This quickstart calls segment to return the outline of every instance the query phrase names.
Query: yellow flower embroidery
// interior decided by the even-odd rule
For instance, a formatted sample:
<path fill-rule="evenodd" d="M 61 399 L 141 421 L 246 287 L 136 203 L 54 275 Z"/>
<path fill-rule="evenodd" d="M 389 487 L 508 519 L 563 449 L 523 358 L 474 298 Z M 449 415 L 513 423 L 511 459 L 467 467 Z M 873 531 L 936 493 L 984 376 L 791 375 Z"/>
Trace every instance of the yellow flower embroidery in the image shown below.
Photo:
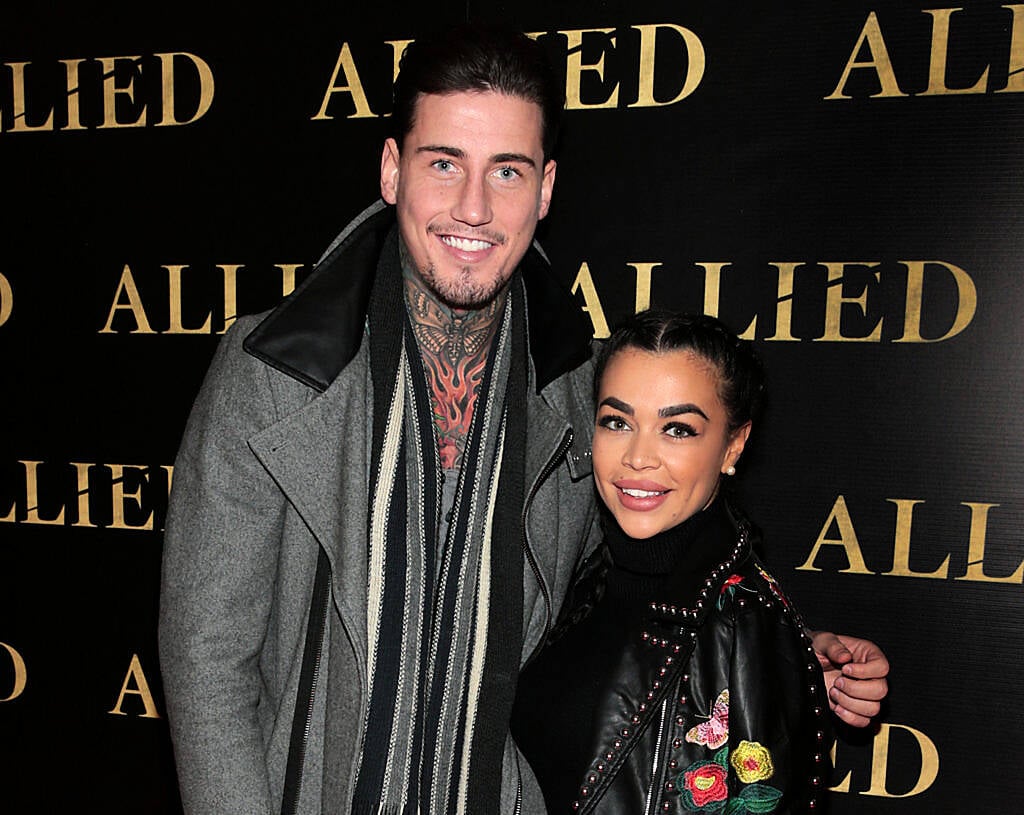
<path fill-rule="evenodd" d="M 768 779 L 773 775 L 774 769 L 770 751 L 759 743 L 742 740 L 730 756 L 730 763 L 741 781 L 746 784 Z"/>

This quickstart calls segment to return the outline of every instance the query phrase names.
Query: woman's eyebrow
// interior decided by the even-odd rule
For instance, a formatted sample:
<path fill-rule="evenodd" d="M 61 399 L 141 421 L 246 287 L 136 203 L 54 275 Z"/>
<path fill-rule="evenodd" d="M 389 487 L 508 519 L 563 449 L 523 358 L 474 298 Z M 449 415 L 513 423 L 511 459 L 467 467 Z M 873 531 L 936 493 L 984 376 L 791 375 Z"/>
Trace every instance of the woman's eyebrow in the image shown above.
<path fill-rule="evenodd" d="M 609 396 L 604 399 L 600 402 L 599 407 L 605 405 L 628 415 L 634 415 L 634 409 L 630 405 L 615 397 Z"/>
<path fill-rule="evenodd" d="M 704 418 L 706 421 L 710 421 L 705 412 L 696 405 L 691 403 L 682 404 L 670 406 L 659 409 L 658 413 L 659 417 L 667 417 L 679 415 L 687 413 L 695 413 Z"/>

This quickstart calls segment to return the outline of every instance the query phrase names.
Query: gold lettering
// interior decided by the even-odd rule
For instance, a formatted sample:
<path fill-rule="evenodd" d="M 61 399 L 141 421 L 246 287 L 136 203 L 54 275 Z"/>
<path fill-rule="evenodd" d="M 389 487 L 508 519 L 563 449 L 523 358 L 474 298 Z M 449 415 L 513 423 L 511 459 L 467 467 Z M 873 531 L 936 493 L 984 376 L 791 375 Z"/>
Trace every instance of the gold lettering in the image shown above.
<path fill-rule="evenodd" d="M 816 558 L 822 547 L 827 545 L 841 547 L 845 552 L 849 567 L 839 572 L 846 573 L 874 574 L 867 568 L 844 497 L 839 495 L 807 559 L 797 570 L 822 571 L 813 565 Z M 834 522 L 840 535 L 839 539 L 832 539 L 825 537 Z"/>
<path fill-rule="evenodd" d="M 10 655 L 14 674 L 13 684 L 11 692 L 5 697 L 0 699 L 0 703 L 12 701 L 20 695 L 25 689 L 27 682 L 27 671 L 25 662 L 20 653 L 11 646 L 4 642 L 0 642 L 0 646 Z"/>
<path fill-rule="evenodd" d="M 0 326 L 6 323 L 12 314 L 14 298 L 13 297 L 13 290 L 9 281 L 3 274 L 0 274 Z"/>
<path fill-rule="evenodd" d="M 906 725 L 889 723 L 882 723 L 873 743 L 871 782 L 870 788 L 861 792 L 862 795 L 890 798 L 905 798 L 920 794 L 929 788 L 937 778 L 939 767 L 939 754 L 932 740 L 922 732 Z M 921 770 L 915 786 L 907 793 L 897 794 L 887 792 L 886 785 L 890 743 L 890 731 L 897 728 L 909 732 L 917 742 L 921 757 Z"/>
<path fill-rule="evenodd" d="M 839 82 L 831 94 L 825 97 L 824 100 L 847 99 L 853 98 L 841 92 L 854 68 L 874 68 L 882 89 L 871 97 L 898 97 L 907 96 L 899 88 L 885 42 L 875 12 L 871 11 L 849 57 Z M 867 61 L 857 61 L 857 56 L 866 42 L 872 58 Z"/>
<path fill-rule="evenodd" d="M 53 130 L 54 113 L 52 106 L 45 121 L 39 125 L 28 125 L 26 117 L 25 86 L 25 67 L 31 63 L 25 62 L 4 63 L 13 70 L 12 93 L 12 110 L 13 122 L 8 132 L 24 132 L 47 131 Z"/>
<path fill-rule="evenodd" d="M 1000 583 L 1024 583 L 1024 562 L 1010 575 L 1002 577 L 992 577 L 985 574 L 984 567 L 984 562 L 987 532 L 987 521 L 989 509 L 1000 505 L 998 504 L 963 502 L 961 504 L 970 508 L 971 512 L 971 524 L 970 531 L 967 570 L 965 574 L 954 579 L 965 581 Z"/>
<path fill-rule="evenodd" d="M 126 264 L 123 271 L 106 324 L 98 333 L 115 333 L 111 326 L 117 310 L 125 309 L 131 311 L 136 323 L 136 328 L 129 333 L 136 334 L 152 334 L 157 333 L 151 328 L 129 265 Z M 119 302 L 122 292 L 128 297 L 128 303 Z"/>
<path fill-rule="evenodd" d="M 121 710 L 124 699 L 127 694 L 137 695 L 141 698 L 145 713 L 139 714 L 141 718 L 160 718 L 154 700 L 137 654 L 133 654 L 129 667 L 115 705 L 108 713 L 115 715 L 128 715 Z M 134 681 L 135 687 L 129 687 L 129 683 Z"/>
<path fill-rule="evenodd" d="M 841 318 L 843 304 L 854 304 L 860 306 L 862 313 L 866 314 L 867 282 L 864 286 L 859 297 L 843 297 L 844 271 L 846 265 L 862 265 L 869 268 L 880 265 L 876 262 L 870 263 L 847 264 L 841 263 L 824 263 L 828 271 L 826 297 L 825 334 L 814 341 L 879 342 L 881 334 L 881 318 L 868 336 L 853 337 L 845 336 L 841 333 Z M 876 284 L 880 279 L 880 273 L 874 272 Z"/>
<path fill-rule="evenodd" d="M 640 32 L 640 54 L 638 100 L 628 107 L 650 107 L 671 105 L 680 101 L 694 92 L 698 86 L 704 74 L 706 63 L 705 51 L 700 40 L 694 32 L 673 24 L 634 25 L 632 27 Z M 681 90 L 674 98 L 663 102 L 657 101 L 654 96 L 654 75 L 657 32 L 660 28 L 674 31 L 682 37 L 687 52 L 688 64 L 686 78 Z"/>
<path fill-rule="evenodd" d="M 88 475 L 91 464 L 71 462 L 76 471 L 77 495 L 77 519 L 73 526 L 84 527 L 90 527 L 94 526 L 91 522 L 89 502 L 89 488 Z"/>
<path fill-rule="evenodd" d="M 341 47 L 337 61 L 319 110 L 312 120 L 323 120 L 334 119 L 326 113 L 332 94 L 344 92 L 350 94 L 356 112 L 346 117 L 351 119 L 360 118 L 372 118 L 376 116 L 371 110 L 352 56 L 349 44 L 345 42 Z M 336 85 L 339 73 L 343 73 L 347 85 Z"/>
<path fill-rule="evenodd" d="M 594 328 L 594 336 L 600 340 L 610 336 L 608 325 L 587 263 L 583 262 L 571 289 L 572 294 L 576 294 L 579 290 L 583 294 L 585 305 L 581 307 L 583 311 L 589 314 Z"/>
<path fill-rule="evenodd" d="M 39 513 L 38 484 L 38 466 L 43 462 L 39 461 L 19 461 L 26 469 L 26 516 L 25 523 L 45 525 L 59 525 L 64 523 L 64 506 L 62 505 L 56 518 L 48 519 L 43 519 Z"/>
<path fill-rule="evenodd" d="M 844 779 L 833 787 L 830 787 L 830 791 L 834 792 L 847 793 L 850 791 L 850 784 L 852 771 L 848 771 Z M 836 757 L 838 741 L 833 741 L 832 747 L 830 753 L 832 766 L 836 768 Z"/>
<path fill-rule="evenodd" d="M 162 117 L 156 126 L 184 125 L 193 123 L 206 114 L 212 105 L 215 88 L 214 77 L 209 65 L 198 56 L 185 52 L 156 53 L 161 62 Z M 174 68 L 175 56 L 190 61 L 196 70 L 199 81 L 200 95 L 196 111 L 191 117 L 185 120 L 175 119 L 175 79 Z"/>
<path fill-rule="evenodd" d="M 142 105 L 139 111 L 138 116 L 134 121 L 124 122 L 117 121 L 116 99 L 118 95 L 126 96 L 130 102 L 134 102 L 134 82 L 141 63 L 141 56 L 123 56 L 119 57 L 98 58 L 103 68 L 103 101 L 104 119 L 99 128 L 140 127 L 145 125 L 144 119 L 147 105 Z M 127 61 L 132 67 L 126 86 L 119 87 L 116 82 L 115 68 L 118 61 Z"/>
<path fill-rule="evenodd" d="M 775 334 L 764 339 L 767 341 L 798 341 L 792 334 L 792 311 L 794 292 L 794 272 L 799 263 L 782 262 L 770 264 L 778 270 L 777 301 L 775 327 Z M 746 339 L 753 339 L 756 326 L 756 315 L 746 330 L 741 336 Z"/>
<path fill-rule="evenodd" d="M 613 27 L 604 29 L 584 29 L 559 32 L 568 39 L 568 47 L 566 67 L 566 110 L 583 109 L 616 108 L 618 100 L 618 82 L 613 88 L 609 96 L 602 102 L 584 103 L 581 98 L 581 86 L 583 71 L 591 71 L 596 73 L 599 79 L 604 80 L 604 64 L 606 49 L 602 49 L 601 55 L 596 63 L 582 64 L 582 45 L 585 34 L 595 34 L 612 35 L 607 37 L 611 50 L 617 46 Z"/>
<path fill-rule="evenodd" d="M 997 93 L 1010 92 L 1024 92 L 1024 5 L 1019 4 L 1001 6 L 1011 11 L 1013 18 L 1011 33 L 1008 73 L 1006 86 L 996 91 Z"/>
<path fill-rule="evenodd" d="M 894 544 L 893 568 L 889 571 L 882 574 L 887 575 L 941 579 L 945 579 L 948 573 L 950 555 L 948 554 L 940 567 L 932 572 L 916 572 L 910 569 L 909 562 L 909 554 L 911 535 L 913 507 L 924 501 L 908 499 L 885 499 L 897 506 L 896 530 Z"/>
<path fill-rule="evenodd" d="M 237 271 L 241 268 L 241 264 L 218 264 L 218 268 L 222 270 L 224 274 L 224 322 L 219 334 L 224 334 L 237 318 Z"/>
<path fill-rule="evenodd" d="M 903 334 L 892 342 L 914 342 L 919 343 L 944 341 L 962 332 L 972 322 L 977 306 L 977 291 L 972 279 L 963 269 L 942 261 L 900 261 L 908 269 L 905 317 Z M 924 338 L 921 334 L 922 305 L 925 267 L 929 264 L 940 265 L 952 273 L 958 292 L 957 312 L 952 326 L 943 336 L 931 339 Z"/>
<path fill-rule="evenodd" d="M 281 270 L 282 274 L 282 296 L 286 297 L 292 293 L 296 286 L 296 272 L 303 264 L 275 264 L 275 267 Z"/>
<path fill-rule="evenodd" d="M 973 87 L 952 89 L 945 85 L 948 54 L 949 22 L 951 14 L 962 9 L 957 8 L 923 9 L 924 13 L 932 15 L 933 21 L 929 68 L 929 83 L 927 89 L 919 95 L 973 94 L 985 92 L 989 68 L 987 65 L 978 81 Z"/>
<path fill-rule="evenodd" d="M 134 529 L 153 530 L 153 513 L 151 509 L 147 519 L 140 524 L 128 524 L 125 519 L 125 511 L 128 499 L 132 501 L 137 508 L 142 509 L 142 502 L 141 493 L 143 484 L 149 485 L 149 475 L 145 467 L 134 465 L 107 464 L 113 475 L 112 484 L 112 522 L 110 528 L 119 529 Z M 124 473 L 126 469 L 138 471 L 141 477 L 135 491 L 130 493 L 124 491 Z"/>
<path fill-rule="evenodd" d="M 397 80 L 399 73 L 401 59 L 406 49 L 414 40 L 395 40 L 393 41 L 385 41 L 385 44 L 390 45 L 393 50 L 393 72 L 392 81 Z"/>
<path fill-rule="evenodd" d="M 65 66 L 67 95 L 67 124 L 64 130 L 81 130 L 85 129 L 80 120 L 80 101 L 79 97 L 80 81 L 80 66 L 86 59 L 68 59 L 59 61 Z"/>
<path fill-rule="evenodd" d="M 651 297 L 651 279 L 653 269 L 663 265 L 660 263 L 635 263 L 630 262 L 626 264 L 635 269 L 636 277 L 635 314 L 650 307 Z"/>
<path fill-rule="evenodd" d="M 181 277 L 182 271 L 188 266 L 180 265 L 162 266 L 169 272 L 169 310 L 170 320 L 169 327 L 166 333 L 173 334 L 211 334 L 211 312 L 207 313 L 204 323 L 201 327 L 190 329 L 184 327 L 182 323 L 182 282 Z"/>

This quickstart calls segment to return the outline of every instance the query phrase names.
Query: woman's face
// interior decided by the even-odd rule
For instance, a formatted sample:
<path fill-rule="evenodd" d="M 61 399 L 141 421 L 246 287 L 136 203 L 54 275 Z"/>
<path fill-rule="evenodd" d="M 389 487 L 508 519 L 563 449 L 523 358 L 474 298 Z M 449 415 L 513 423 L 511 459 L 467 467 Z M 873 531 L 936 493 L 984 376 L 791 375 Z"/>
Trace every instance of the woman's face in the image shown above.
<path fill-rule="evenodd" d="M 626 535 L 641 540 L 673 527 L 705 508 L 715 496 L 720 474 L 738 460 L 750 431 L 749 423 L 730 434 L 726 409 L 718 395 L 717 373 L 711 365 L 689 351 L 653 353 L 627 347 L 609 359 L 599 386 L 593 449 L 594 474 L 598 492 Z"/>

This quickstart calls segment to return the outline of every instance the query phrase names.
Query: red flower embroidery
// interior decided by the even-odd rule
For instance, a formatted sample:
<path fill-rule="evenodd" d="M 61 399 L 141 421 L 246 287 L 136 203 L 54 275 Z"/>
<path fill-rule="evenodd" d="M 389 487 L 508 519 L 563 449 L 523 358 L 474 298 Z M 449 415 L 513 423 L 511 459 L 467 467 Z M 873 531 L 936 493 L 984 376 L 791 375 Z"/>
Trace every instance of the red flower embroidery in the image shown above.
<path fill-rule="evenodd" d="M 697 762 L 683 772 L 684 804 L 688 809 L 695 810 L 701 809 L 712 803 L 726 800 L 728 796 L 728 789 L 726 785 L 727 771 L 725 767 L 715 762 Z"/>
<path fill-rule="evenodd" d="M 724 581 L 719 594 L 724 594 L 728 589 L 739 584 L 744 579 L 739 575 L 733 574 Z"/>

